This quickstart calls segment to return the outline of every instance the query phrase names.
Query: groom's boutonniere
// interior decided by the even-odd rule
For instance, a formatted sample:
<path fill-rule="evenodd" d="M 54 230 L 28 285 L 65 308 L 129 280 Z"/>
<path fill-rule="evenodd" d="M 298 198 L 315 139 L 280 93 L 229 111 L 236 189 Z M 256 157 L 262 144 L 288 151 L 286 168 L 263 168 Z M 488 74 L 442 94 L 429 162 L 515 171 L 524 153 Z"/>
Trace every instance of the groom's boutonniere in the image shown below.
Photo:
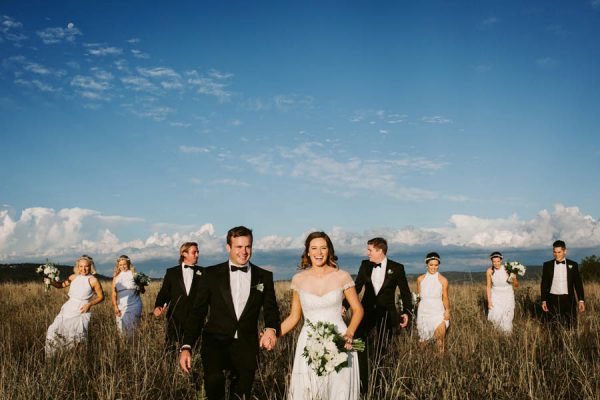
<path fill-rule="evenodd" d="M 202 274 L 201 270 L 196 270 L 195 274 L 199 276 L 203 275 Z"/>
<path fill-rule="evenodd" d="M 263 292 L 264 288 L 264 284 L 262 283 L 260 283 L 254 286 L 254 288 L 258 291 Z"/>
<path fill-rule="evenodd" d="M 387 271 L 388 276 L 389 275 L 393 274 L 393 270 L 389 269 Z"/>
<path fill-rule="evenodd" d="M 571 269 L 572 269 L 573 265 L 572 264 L 568 264 L 568 268 Z"/>

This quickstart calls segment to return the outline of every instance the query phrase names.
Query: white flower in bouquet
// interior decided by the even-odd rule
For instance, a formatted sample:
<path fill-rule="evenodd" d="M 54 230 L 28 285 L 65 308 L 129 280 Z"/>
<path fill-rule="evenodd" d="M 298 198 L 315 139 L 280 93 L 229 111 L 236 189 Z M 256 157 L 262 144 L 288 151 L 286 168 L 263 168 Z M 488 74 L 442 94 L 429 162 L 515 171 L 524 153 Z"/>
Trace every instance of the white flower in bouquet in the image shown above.
<path fill-rule="evenodd" d="M 145 274 L 141 272 L 136 272 L 134 276 L 134 281 L 136 285 L 136 290 L 141 293 L 145 293 L 145 287 L 148 286 L 151 281 L 151 279 Z"/>
<path fill-rule="evenodd" d="M 43 281 L 45 286 L 45 292 L 48 292 L 50 290 L 51 282 L 54 281 L 58 282 L 60 280 L 59 276 L 60 272 L 56 266 L 52 263 L 47 260 L 45 264 L 39 266 L 36 270 L 37 273 L 43 277 Z"/>
<path fill-rule="evenodd" d="M 348 350 L 344 347 L 346 343 L 345 339 L 337 330 L 336 326 L 332 323 L 320 321 L 313 325 L 308 319 L 306 322 L 309 328 L 307 335 L 307 342 L 302 355 L 306 358 L 308 364 L 318 376 L 324 376 L 334 371 L 338 372 L 343 368 L 348 366 L 348 351 L 364 351 L 364 344 L 362 340 L 356 339 L 352 341 L 352 350 Z"/>
<path fill-rule="evenodd" d="M 512 262 L 507 261 L 504 266 L 505 269 L 509 275 L 507 282 L 512 282 L 514 278 L 514 276 L 518 275 L 520 276 L 524 276 L 526 271 L 526 267 L 520 263 L 516 261 L 512 261 Z"/>

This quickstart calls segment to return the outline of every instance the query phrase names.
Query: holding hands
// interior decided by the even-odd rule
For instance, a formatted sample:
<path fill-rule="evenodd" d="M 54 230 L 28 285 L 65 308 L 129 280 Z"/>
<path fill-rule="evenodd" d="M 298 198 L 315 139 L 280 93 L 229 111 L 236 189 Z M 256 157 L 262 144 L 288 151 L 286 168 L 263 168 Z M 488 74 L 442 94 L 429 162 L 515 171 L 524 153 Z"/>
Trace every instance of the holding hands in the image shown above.
<path fill-rule="evenodd" d="M 265 328 L 260 334 L 259 339 L 260 337 L 259 343 L 260 347 L 266 350 L 271 351 L 275 347 L 277 340 L 276 333 L 275 335 L 275 330 L 272 328 Z"/>

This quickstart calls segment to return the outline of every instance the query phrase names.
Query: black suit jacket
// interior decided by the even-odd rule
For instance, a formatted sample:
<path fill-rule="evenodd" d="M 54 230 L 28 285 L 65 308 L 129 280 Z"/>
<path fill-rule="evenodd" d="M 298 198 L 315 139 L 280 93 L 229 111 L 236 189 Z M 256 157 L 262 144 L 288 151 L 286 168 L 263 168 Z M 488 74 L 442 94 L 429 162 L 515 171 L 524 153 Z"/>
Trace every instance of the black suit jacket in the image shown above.
<path fill-rule="evenodd" d="M 567 277 L 568 295 L 572 303 L 575 302 L 575 293 L 578 300 L 583 301 L 584 299 L 584 291 L 582 282 L 578 267 L 578 263 L 569 259 L 566 259 L 567 271 Z M 543 266 L 541 286 L 541 301 L 548 301 L 548 297 L 550 292 L 554 275 L 554 264 L 555 260 L 544 262 Z"/>
<path fill-rule="evenodd" d="M 222 340 L 232 340 L 236 331 L 239 333 L 237 338 L 243 349 L 242 354 L 236 355 L 243 359 L 244 364 L 252 368 L 256 368 L 256 357 L 259 347 L 257 327 L 261 309 L 266 327 L 275 329 L 278 336 L 280 332 L 280 315 L 276 300 L 272 273 L 250 263 L 251 284 L 249 297 L 245 307 L 238 321 L 236 316 L 231 292 L 228 261 L 205 269 L 194 291 L 193 306 L 184 325 L 184 345 L 192 345 L 201 334 L 205 337 L 209 334 L 213 339 Z"/>
<path fill-rule="evenodd" d="M 162 285 L 155 302 L 155 307 L 161 307 L 167 304 L 167 319 L 176 325 L 180 326 L 186 319 L 192 303 L 192 296 L 201 276 L 203 268 L 198 266 L 194 276 L 190 290 L 190 296 L 186 293 L 181 264 L 167 269 Z"/>
<path fill-rule="evenodd" d="M 395 296 L 396 288 L 399 288 L 403 306 L 402 314 L 408 314 L 410 317 L 412 306 L 412 298 L 403 265 L 392 260 L 387 259 L 387 269 L 382 287 L 376 296 L 371 277 L 373 266 L 369 260 L 363 260 L 359 269 L 355 282 L 356 292 L 360 293 L 364 286 L 364 293 L 361 302 L 365 311 L 363 320 L 361 323 L 361 330 L 363 334 L 367 334 L 381 319 L 387 316 L 388 319 L 387 324 L 387 329 L 395 329 L 399 327 L 400 320 L 395 303 Z"/>

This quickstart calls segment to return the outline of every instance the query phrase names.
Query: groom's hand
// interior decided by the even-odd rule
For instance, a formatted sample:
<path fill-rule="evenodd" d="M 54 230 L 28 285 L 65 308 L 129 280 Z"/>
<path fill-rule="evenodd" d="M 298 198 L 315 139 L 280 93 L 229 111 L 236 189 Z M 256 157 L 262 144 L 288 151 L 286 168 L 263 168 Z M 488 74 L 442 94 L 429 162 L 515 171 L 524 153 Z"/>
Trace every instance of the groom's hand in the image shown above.
<path fill-rule="evenodd" d="M 277 340 L 276 333 L 275 335 L 275 330 L 271 328 L 266 328 L 262 333 L 260 339 L 260 347 L 270 351 L 271 350 L 275 347 Z"/>
<path fill-rule="evenodd" d="M 181 351 L 179 363 L 181 369 L 188 375 L 191 371 L 191 366 L 192 362 L 191 351 L 188 349 L 184 349 Z"/>
<path fill-rule="evenodd" d="M 542 309 L 544 312 L 548 312 L 549 311 L 546 301 L 542 301 L 542 306 L 541 304 Z"/>
<path fill-rule="evenodd" d="M 407 314 L 402 314 L 401 316 L 402 322 L 400 323 L 400 327 L 403 328 L 405 328 L 408 324 L 409 319 Z"/>
<path fill-rule="evenodd" d="M 155 310 L 154 308 L 153 313 L 155 317 L 159 317 L 163 312 L 165 307 L 155 307 Z"/>

